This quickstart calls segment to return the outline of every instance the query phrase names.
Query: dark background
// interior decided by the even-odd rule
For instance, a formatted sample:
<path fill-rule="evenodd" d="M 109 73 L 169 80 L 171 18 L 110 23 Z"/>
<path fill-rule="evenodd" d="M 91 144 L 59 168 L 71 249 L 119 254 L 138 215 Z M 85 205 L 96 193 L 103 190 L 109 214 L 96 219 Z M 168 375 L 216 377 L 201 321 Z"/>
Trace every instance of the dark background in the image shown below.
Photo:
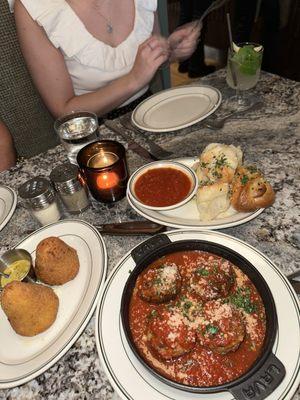
<path fill-rule="evenodd" d="M 253 11 L 255 14 L 256 8 L 257 0 L 230 0 L 227 4 L 220 9 L 211 13 L 207 18 L 207 30 L 204 41 L 206 45 L 215 48 L 219 50 L 218 68 L 225 66 L 227 50 L 229 44 L 226 20 L 226 13 L 230 12 L 234 37 L 234 41 L 241 41 L 240 38 L 243 38 L 243 25 L 245 30 L 249 30 L 249 40 L 255 42 L 264 44 L 265 49 L 263 69 L 300 82 L 300 0 L 263 0 L 260 8 L 260 12 L 255 22 L 253 22 Z M 178 24 L 180 8 L 179 0 L 168 0 L 168 8 L 169 28 L 171 32 Z M 250 21 L 247 21 L 247 14 Z"/>

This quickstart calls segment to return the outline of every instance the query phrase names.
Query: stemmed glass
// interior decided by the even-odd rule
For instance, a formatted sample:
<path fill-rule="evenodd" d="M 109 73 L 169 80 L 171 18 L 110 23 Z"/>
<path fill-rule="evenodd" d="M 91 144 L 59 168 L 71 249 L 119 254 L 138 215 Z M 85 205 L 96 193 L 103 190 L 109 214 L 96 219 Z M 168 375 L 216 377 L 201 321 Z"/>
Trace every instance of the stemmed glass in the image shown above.
<path fill-rule="evenodd" d="M 245 97 L 244 92 L 255 87 L 259 79 L 263 52 L 263 46 L 259 44 L 247 42 L 235 44 L 228 50 L 227 75 L 226 78 L 227 83 L 231 88 L 236 90 L 236 94 L 233 99 L 236 103 L 238 109 L 246 108 L 251 106 L 259 100 L 254 95 Z"/>

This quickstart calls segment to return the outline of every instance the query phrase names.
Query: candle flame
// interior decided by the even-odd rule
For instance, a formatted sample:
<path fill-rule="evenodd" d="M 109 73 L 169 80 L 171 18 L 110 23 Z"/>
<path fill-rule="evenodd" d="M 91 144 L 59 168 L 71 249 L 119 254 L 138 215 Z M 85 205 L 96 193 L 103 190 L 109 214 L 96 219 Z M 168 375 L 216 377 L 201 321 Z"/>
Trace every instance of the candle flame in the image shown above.
<path fill-rule="evenodd" d="M 111 171 L 112 172 L 104 172 L 99 174 L 97 178 L 97 185 L 99 189 L 111 189 L 116 186 L 117 186 L 119 182 L 119 178 L 117 174 L 115 172 Z"/>

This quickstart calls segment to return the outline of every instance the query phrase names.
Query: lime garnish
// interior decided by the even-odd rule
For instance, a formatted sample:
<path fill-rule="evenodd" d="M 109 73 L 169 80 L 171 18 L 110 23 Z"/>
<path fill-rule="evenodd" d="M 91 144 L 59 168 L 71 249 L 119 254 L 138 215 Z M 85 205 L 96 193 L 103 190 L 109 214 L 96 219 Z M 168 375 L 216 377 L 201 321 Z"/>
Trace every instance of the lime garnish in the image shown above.
<path fill-rule="evenodd" d="M 260 67 L 262 54 L 255 51 L 252 45 L 246 45 L 241 48 L 240 48 L 238 52 L 233 55 L 232 60 L 238 64 L 239 71 L 244 74 L 249 75 L 255 75 L 258 68 Z"/>
<path fill-rule="evenodd" d="M 260 46 L 254 47 L 254 49 L 256 52 L 260 52 L 262 50 L 263 46 L 261 44 Z"/>
<path fill-rule="evenodd" d="M 236 53 L 238 53 L 241 47 L 240 47 L 233 42 L 232 43 L 233 47 L 233 51 Z"/>

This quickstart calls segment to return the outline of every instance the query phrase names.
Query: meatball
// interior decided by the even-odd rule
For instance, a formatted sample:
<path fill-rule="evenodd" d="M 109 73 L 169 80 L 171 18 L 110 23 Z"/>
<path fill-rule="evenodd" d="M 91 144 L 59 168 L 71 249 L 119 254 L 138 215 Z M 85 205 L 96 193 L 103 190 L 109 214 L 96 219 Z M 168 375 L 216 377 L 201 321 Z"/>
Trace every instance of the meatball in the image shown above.
<path fill-rule="evenodd" d="M 232 267 L 229 261 L 225 260 L 219 259 L 214 258 L 202 264 L 197 266 L 194 270 L 191 275 L 190 284 L 191 289 L 200 297 L 202 301 L 207 301 L 225 297 L 227 296 L 234 282 L 234 272 Z"/>
<path fill-rule="evenodd" d="M 193 350 L 196 344 L 196 329 L 189 326 L 182 314 L 174 310 L 163 309 L 158 311 L 155 316 L 150 319 L 147 327 L 146 338 L 149 349 L 158 357 L 164 360 L 169 360 L 183 355 Z"/>
<path fill-rule="evenodd" d="M 148 269 L 143 273 L 140 276 L 137 281 L 137 286 L 140 297 L 147 302 L 160 303 L 166 302 L 176 297 L 180 290 L 181 286 L 181 277 L 179 273 L 178 268 L 175 264 L 170 265 L 163 265 L 157 268 L 152 268 Z"/>
<path fill-rule="evenodd" d="M 223 354 L 236 351 L 244 339 L 245 333 L 245 326 L 240 311 L 233 306 L 227 303 L 223 304 L 220 300 L 214 300 L 206 303 L 203 310 L 203 321 L 200 325 L 198 331 L 198 338 L 201 345 L 208 348 L 216 353 Z"/>

